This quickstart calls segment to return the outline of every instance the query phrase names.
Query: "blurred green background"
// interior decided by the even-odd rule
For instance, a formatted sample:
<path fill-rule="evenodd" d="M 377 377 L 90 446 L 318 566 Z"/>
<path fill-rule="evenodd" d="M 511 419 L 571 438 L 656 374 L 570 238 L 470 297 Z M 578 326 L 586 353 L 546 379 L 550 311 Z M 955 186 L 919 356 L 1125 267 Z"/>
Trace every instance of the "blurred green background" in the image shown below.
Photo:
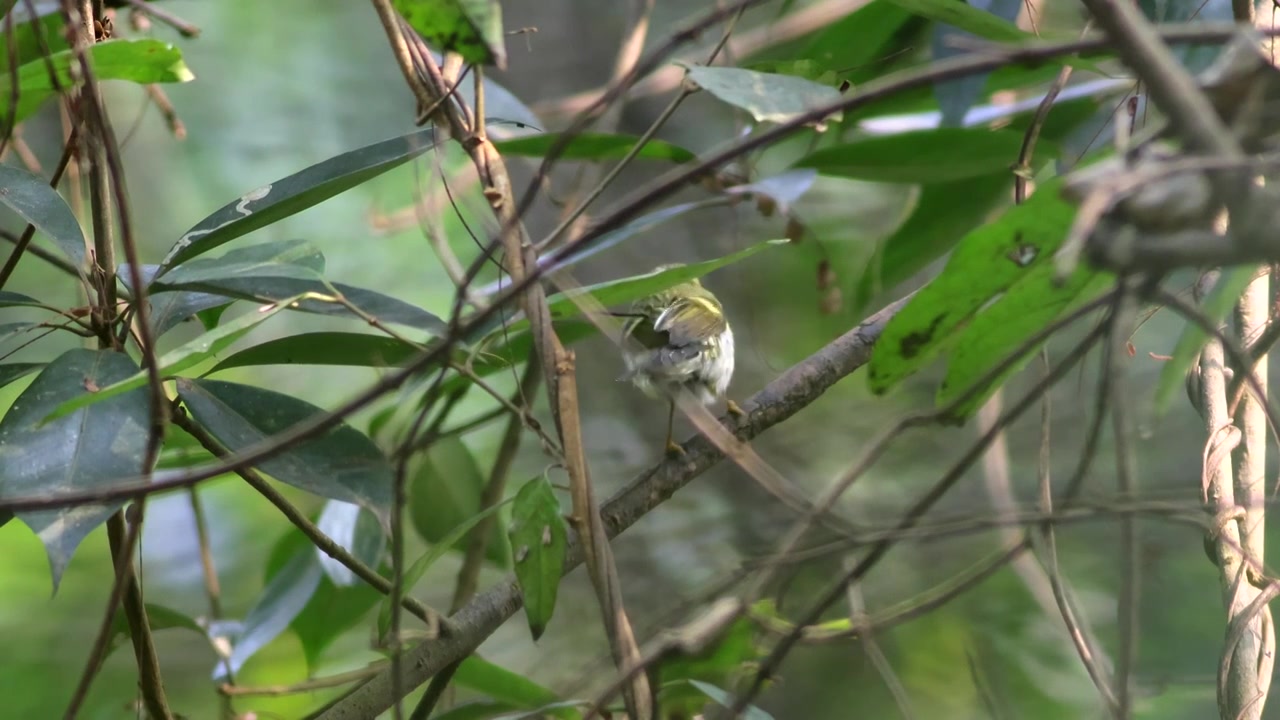
<path fill-rule="evenodd" d="M 187 140 L 175 140 L 137 86 L 111 86 L 108 99 L 124 148 L 131 204 L 147 258 L 154 263 L 189 226 L 240 194 L 333 155 L 411 130 L 414 107 L 369 4 L 334 0 L 171 0 L 163 5 L 203 29 L 200 39 L 184 40 L 159 25 L 154 35 L 180 44 L 197 81 L 166 89 L 188 131 Z M 876 635 L 919 718 L 990 717 L 984 694 L 996 697 L 1007 718 L 1101 718 L 1095 695 L 1055 616 L 1045 613 L 1017 571 L 1008 567 L 946 607 Z M 727 306 L 738 341 L 738 370 L 731 393 L 741 399 L 855 324 L 864 314 L 847 302 L 834 314 L 822 314 L 815 278 L 819 261 L 831 261 L 847 300 L 877 240 L 895 228 L 911 198 L 908 190 L 826 179 L 797 204 L 817 236 L 716 273 L 706 281 Z M 722 463 L 630 530 L 615 545 L 629 607 L 642 638 L 682 621 L 744 559 L 769 551 L 795 517 L 737 469 Z M 60 717 L 78 679 L 110 585 L 105 533 L 100 528 L 82 544 L 54 596 L 41 543 L 18 521 L 0 529 L 0 626 L 9 648 L 0 657 L 2 717 Z M 1195 529 L 1145 522 L 1140 661 L 1135 675 L 1143 718 L 1211 717 L 1218 652 L 1224 629 L 1215 574 Z M 428 157 L 254 235 L 252 240 L 305 238 L 325 251 L 329 278 L 380 290 L 445 315 L 452 290 L 415 219 L 389 233 L 372 221 L 405 210 L 417 196 L 440 205 L 435 163 L 456 168 L 457 157 Z M 509 42 L 510 69 L 496 78 L 532 106 L 606 82 L 624 23 L 621 1 L 544 0 L 506 3 L 505 26 L 539 30 Z M 857 374 L 754 444 L 763 456 L 808 493 L 815 495 L 855 460 L 867 439 L 904 413 L 931 405 L 934 373 L 887 398 L 872 397 Z M 593 474 L 606 496 L 658 458 L 666 409 L 616 381 L 622 364 L 609 340 L 594 338 L 577 348 L 587 445 Z M 518 615 L 482 647 L 485 657 L 577 697 L 600 685 L 607 653 L 589 584 L 580 569 L 566 579 L 554 620 L 536 646 Z M 894 700 L 860 646 L 846 642 L 801 648 L 760 703 L 778 718 L 896 717 Z M 660 263 L 708 259 L 783 233 L 783 223 L 743 208 L 696 212 L 581 264 L 576 279 L 589 283 L 640 272 Z M 266 557 L 288 526 L 268 504 L 233 477 L 202 485 L 227 615 L 241 618 L 262 589 Z M 841 511 L 854 522 L 883 526 L 943 471 L 977 434 L 971 425 L 909 433 L 845 498 Z M 141 550 L 147 599 L 198 616 L 207 612 L 189 503 L 182 493 L 151 502 Z M 998 533 L 898 546 L 871 576 L 863 589 L 871 611 L 917 602 L 930 589 L 971 567 L 998 546 Z M 1158 422 L 1144 416 L 1139 452 L 1144 494 L 1193 504 L 1198 501 L 1202 430 L 1187 407 L 1179 407 Z M 1117 565 L 1114 524 L 1065 526 L 1059 536 L 1063 569 L 1104 648 L 1113 648 Z M 243 686 L 282 684 L 356 668 L 376 658 L 367 621 L 355 627 L 308 669 L 297 639 L 288 632 L 250 661 L 237 678 Z M 174 629 L 157 634 L 171 704 L 192 720 L 216 718 L 219 709 L 210 679 L 215 657 L 201 637 Z M 300 396 L 324 407 L 346 398 L 374 376 L 369 370 L 306 367 L 233 370 L 220 376 Z M 1074 466 L 1093 402 L 1096 360 L 1053 391 L 1053 471 L 1062 482 Z M 698 151 L 723 144 L 739 130 L 733 113 L 702 93 L 687 102 L 659 136 Z M 93 687 L 83 718 L 132 718 L 136 673 L 128 649 L 112 655 Z M 1147 399 L 1161 364 L 1147 353 L 1169 353 L 1181 325 L 1159 313 L 1135 335 L 1134 392 Z M 1038 420 L 1032 416 L 1007 435 L 1013 493 L 1026 502 L 1034 501 Z M 70 283 L 34 258 L 25 258 L 9 288 L 68 306 L 76 303 Z M 296 718 L 333 693 L 325 691 L 299 697 L 236 699 L 235 709 L 265 717 Z M 934 512 L 990 515 L 993 503 L 979 468 Z M 784 610 L 798 608 L 841 567 L 836 557 L 815 562 L 794 576 Z M 447 607 L 459 558 L 450 555 L 414 591 L 431 605 Z M 342 327 L 338 321 L 281 314 L 253 333 L 242 345 L 307 329 Z M 47 166 L 56 160 L 57 113 L 51 107 L 27 125 L 26 136 Z M 650 44 L 694 13 L 699 4 L 658 2 Z M 640 133 L 666 100 L 649 98 L 627 105 L 619 130 Z M 483 468 L 493 455 L 500 430 L 498 422 L 465 438 Z M 600 207 L 665 168 L 642 163 L 624 173 Z M 512 482 L 541 474 L 548 460 L 526 439 Z M 1091 492 L 1104 493 L 1114 485 L 1108 442 L 1087 482 Z M 474 249 L 451 213 L 433 214 L 466 259 Z M 49 340 L 11 359 L 50 358 L 73 340 Z M 558 209 L 543 201 L 530 221 L 536 235 L 553 227 Z M 459 200 L 477 227 L 486 227 L 474 188 Z M 517 188 L 524 188 L 536 162 L 512 160 Z M 0 389 L 0 408 L 7 408 L 29 379 Z M 473 392 L 458 417 L 479 414 L 489 406 Z M 747 28 L 770 23 L 775 7 L 747 14 Z M 321 502 L 289 489 L 290 498 L 313 511 Z M 873 299 L 872 310 L 910 287 Z M 1009 386 L 1014 393 L 1031 381 L 1020 376 Z M 503 577 L 488 569 L 483 585 Z"/>

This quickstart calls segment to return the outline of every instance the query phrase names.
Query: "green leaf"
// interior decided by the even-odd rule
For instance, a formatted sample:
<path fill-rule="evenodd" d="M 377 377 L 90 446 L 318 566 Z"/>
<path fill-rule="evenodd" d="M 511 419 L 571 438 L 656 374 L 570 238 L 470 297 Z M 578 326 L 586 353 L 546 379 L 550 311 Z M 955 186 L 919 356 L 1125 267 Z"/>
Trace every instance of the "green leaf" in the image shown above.
<path fill-rule="evenodd" d="M 1013 42 L 1034 40 L 1035 36 L 1021 30 L 1014 24 L 988 12 L 971 6 L 962 0 L 890 0 L 894 4 L 915 15 L 950 25 L 956 28 L 990 40 Z"/>
<path fill-rule="evenodd" d="M 1016 164 L 1023 141 L 1023 133 L 982 128 L 942 128 L 873 137 L 817 150 L 796 163 L 797 167 L 815 168 L 824 175 L 889 183 L 946 183 L 986 176 L 1003 171 L 1011 176 L 1010 169 Z"/>
<path fill-rule="evenodd" d="M 597 133 L 583 133 L 573 137 L 561 152 L 560 158 L 571 160 L 599 160 L 625 157 L 640 139 L 635 136 Z M 508 140 L 496 141 L 495 146 L 502 154 L 543 157 L 562 136 L 559 132 L 524 136 Z M 651 138 L 637 154 L 637 158 L 670 161 L 678 163 L 691 162 L 697 156 L 689 150 L 661 140 Z"/>
<path fill-rule="evenodd" d="M 35 20 L 29 19 L 16 22 L 13 31 L 16 65 L 20 67 L 28 62 L 43 58 L 46 48 L 51 54 L 69 48 L 63 29 L 65 25 L 60 13 L 56 10 Z M 9 70 L 9 38 L 3 23 L 7 14 L 6 5 L 13 6 L 12 0 L 5 0 L 0 7 L 0 35 L 0 72 L 7 74 Z"/>
<path fill-rule="evenodd" d="M 187 82 L 195 78 L 183 61 L 181 53 L 174 45 L 151 39 L 126 40 L 122 39 L 92 44 L 87 50 L 97 80 L 124 80 L 141 84 Z M 76 61 L 72 50 L 67 49 L 55 53 L 49 58 L 34 59 L 18 68 L 17 74 L 19 91 L 15 122 L 21 122 L 31 116 L 45 100 L 49 99 L 57 92 L 49 68 L 51 63 L 56 73 L 57 87 L 63 90 L 74 87 L 69 69 Z M 8 118 L 11 111 L 12 77 L 8 72 L 0 75 L 0 118 Z"/>
<path fill-rule="evenodd" d="M 505 39 L 502 27 L 501 9 L 497 0 L 393 0 L 393 6 L 427 42 L 439 50 L 457 52 L 467 63 L 479 65 L 493 64 L 500 69 L 506 68 Z"/>
<path fill-rule="evenodd" d="M 158 358 L 159 371 L 162 376 L 172 376 L 201 363 L 225 349 L 260 323 L 287 308 L 292 299 L 261 308 L 241 316 L 234 321 L 204 334 Z M 130 377 L 100 388 L 97 392 L 72 398 L 58 406 L 48 419 L 53 421 L 79 409 L 146 386 L 150 376 L 143 369 Z"/>
<path fill-rule="evenodd" d="M 21 293 L 6 291 L 0 291 L 0 307 L 21 307 L 25 306 L 34 307 L 45 307 L 45 304 L 36 299 Z"/>
<path fill-rule="evenodd" d="M 540 708 L 560 702 L 560 697 L 552 691 L 518 674 L 485 660 L 478 655 L 471 655 L 459 665 L 454 677 L 454 683 L 481 693 L 496 700 L 527 710 Z M 579 718 L 582 714 L 571 708 L 563 708 L 549 714 L 564 718 Z"/>
<path fill-rule="evenodd" d="M 1171 358 L 1163 364 L 1155 395 L 1154 408 L 1156 415 L 1163 415 L 1178 387 L 1183 385 L 1185 374 L 1207 342 L 1208 337 L 1198 324 L 1188 322 L 1177 340 Z M 1243 266 L 1224 270 L 1203 304 L 1201 310 L 1205 318 L 1215 324 L 1220 323 L 1238 300 L 1253 278 L 1255 267 Z"/>
<path fill-rule="evenodd" d="M 232 674 L 237 673 L 247 660 L 281 634 L 305 608 L 317 590 L 324 577 L 312 547 L 302 547 L 295 551 L 288 561 L 270 580 L 245 618 L 242 632 L 236 640 L 229 661 Z M 213 676 L 215 682 L 227 681 L 227 663 L 216 664 Z"/>
<path fill-rule="evenodd" d="M 202 312 L 218 308 L 224 308 L 231 303 L 226 297 L 207 293 L 191 292 L 168 292 L 148 295 L 151 310 L 150 314 L 153 336 L 158 337 L 179 324 Z M 120 265 L 117 271 L 117 276 L 128 289 L 136 294 L 129 265 L 125 263 Z M 149 285 L 158 271 L 159 265 L 145 265 L 141 267 L 143 283 Z"/>
<path fill-rule="evenodd" d="M 52 361 L 18 397 L 0 423 L 0 498 L 33 496 L 56 497 L 62 493 L 95 489 L 144 472 L 143 458 L 149 427 L 149 401 L 146 391 L 127 393 L 48 423 L 44 419 L 58 406 L 72 399 L 92 395 L 93 390 L 134 374 L 138 367 L 126 354 L 73 348 Z M 118 501 L 103 505 L 83 505 L 53 510 L 23 511 L 15 514 L 38 535 L 47 549 L 55 591 L 65 568 L 80 541 L 124 504 Z"/>
<path fill-rule="evenodd" d="M 887 0 L 873 0 L 838 20 L 825 24 L 814 32 L 790 42 L 771 45 L 752 55 L 753 61 L 746 64 L 752 69 L 798 75 L 814 79 L 827 73 L 835 74 L 856 84 L 890 69 L 888 65 L 900 46 L 910 37 L 913 26 L 925 23 Z"/>
<path fill-rule="evenodd" d="M 722 101 L 748 111 L 757 121 L 781 123 L 818 108 L 838 102 L 841 98 L 839 91 L 828 85 L 823 85 L 795 76 L 756 72 L 737 68 L 721 67 L 689 66 L 687 70 L 690 79 Z M 837 111 L 826 118 L 838 122 L 843 115 Z"/>
<path fill-rule="evenodd" d="M 423 347 L 391 337 L 362 333 L 330 332 L 314 332 L 288 336 L 268 341 L 237 352 L 218 363 L 208 374 L 238 367 L 284 364 L 345 366 L 382 368 L 399 366 L 423 352 Z"/>
<path fill-rule="evenodd" d="M 540 475 L 526 483 L 516 494 L 509 533 L 515 565 L 515 573 L 523 597 L 526 615 L 534 641 L 540 638 L 553 614 L 558 590 L 563 571 L 568 540 L 568 528 L 561 514 L 559 502 L 548 480 Z"/>
<path fill-rule="evenodd" d="M 481 494 L 486 481 L 472 454 L 462 441 L 456 438 L 443 438 L 432 445 L 421 460 L 410 481 L 410 518 L 418 534 L 428 542 L 439 543 L 450 537 L 454 530 L 478 514 L 481 509 Z M 510 546 L 501 521 L 495 525 L 488 543 L 486 557 L 500 567 L 509 567 Z M 458 551 L 465 551 L 465 541 L 459 540 L 452 544 Z"/>
<path fill-rule="evenodd" d="M 44 363 L 8 363 L 6 364 L 0 364 L 0 387 L 4 387 L 11 383 L 44 366 Z"/>
<path fill-rule="evenodd" d="M 192 631 L 203 637 L 207 637 L 205 630 L 193 619 L 186 615 L 170 608 L 161 605 L 146 603 L 145 607 L 149 626 L 153 632 L 168 629 L 184 629 Z M 129 624 L 122 608 L 118 608 L 112 624 L 111 637 L 108 643 L 107 655 L 114 651 L 124 641 L 131 637 Z"/>
<path fill-rule="evenodd" d="M 172 248 L 161 264 L 160 275 L 164 275 L 178 265 L 234 239 L 307 209 L 417 157 L 434 147 L 437 142 L 433 128 L 426 128 L 412 133 L 347 152 L 311 166 L 299 172 L 247 193 L 206 218 L 185 233 Z"/>
<path fill-rule="evenodd" d="M 449 551 L 463 545 L 464 538 L 480 521 L 498 511 L 515 498 L 510 498 L 474 515 L 455 527 L 441 540 L 432 544 L 430 548 L 405 570 L 403 576 L 403 586 L 407 589 L 413 588 L 432 565 Z M 390 627 L 391 614 L 392 608 L 389 599 L 384 599 L 379 612 L 377 628 L 379 637 L 386 637 Z"/>
<path fill-rule="evenodd" d="M 1114 281 L 1114 277 L 1081 267 L 1060 284 L 1057 279 L 1057 270 L 1051 262 L 1033 267 L 997 300 L 983 310 L 961 331 L 949 360 L 947 373 L 938 391 L 937 405 L 947 405 L 968 391 L 988 372 L 1016 350 L 1026 349 L 1023 359 L 988 384 L 985 391 L 975 394 L 952 411 L 952 418 L 966 418 L 976 411 L 1006 378 L 1017 372 L 1035 357 L 1035 347 L 1025 348 L 1028 339 L 1045 328 L 1066 310 L 1082 301 L 1090 300 Z"/>
<path fill-rule="evenodd" d="M 733 698 L 724 690 L 711 684 L 696 680 L 687 680 L 686 683 L 700 691 L 714 702 L 726 708 L 731 707 Z M 771 715 L 755 705 L 749 705 L 741 716 L 745 720 L 774 720 Z"/>
<path fill-rule="evenodd" d="M 1009 172 L 958 182 L 923 186 L 911 214 L 899 228 L 879 245 L 875 256 L 860 277 L 855 297 L 856 307 L 863 308 L 875 293 L 891 288 L 908 279 L 950 250 L 968 232 L 982 223 L 996 206 L 1009 198 L 1013 179 Z"/>
<path fill-rule="evenodd" d="M 389 528 L 392 476 L 391 464 L 365 435 L 343 422 L 324 433 L 301 442 L 258 465 L 262 471 L 285 483 L 323 497 L 357 504 L 373 513 L 385 529 Z M 214 380 L 191 380 L 183 378 L 177 381 L 178 395 L 196 421 L 230 451 L 239 452 L 325 413 L 321 408 L 288 395 L 250 386 Z"/>
<path fill-rule="evenodd" d="M 490 720 L 498 717 L 505 713 L 520 710 L 518 706 L 500 701 L 488 700 L 478 700 L 459 705 L 443 712 L 433 715 L 432 720 Z"/>
<path fill-rule="evenodd" d="M 0 202 L 17 214 L 56 244 L 79 271 L 84 267 L 86 241 L 80 226 L 70 208 L 60 195 L 41 177 L 21 168 L 0 163 Z"/>
<path fill-rule="evenodd" d="M 152 285 L 152 292 L 159 293 L 175 290 L 196 291 L 258 302 L 270 302 L 306 295 L 290 305 L 293 310 L 324 315 L 363 318 L 338 300 L 339 296 L 363 313 L 381 321 L 417 328 L 436 336 L 446 334 L 447 326 L 440 318 L 417 307 L 381 293 L 325 280 L 322 275 L 324 261 L 318 250 L 305 241 L 294 240 L 267 243 L 231 251 L 218 258 L 201 258 L 189 261 L 160 278 Z"/>
<path fill-rule="evenodd" d="M 1060 245 L 1074 217 L 1076 208 L 1059 197 L 1061 179 L 1056 178 L 1040 185 L 1027 202 L 1011 208 L 996 220 L 974 230 L 963 238 L 940 275 L 917 293 L 887 325 L 873 352 L 868 371 L 869 385 L 873 392 L 883 393 L 936 358 L 949 347 L 956 336 L 955 332 L 984 306 L 1038 265 L 1052 262 L 1051 257 Z"/>
<path fill-rule="evenodd" d="M 373 514 L 357 505 L 330 499 L 325 505 L 317 522 L 317 528 L 366 566 L 374 568 L 379 566 L 386 539 L 378 520 Z M 347 567 L 317 548 L 317 557 L 328 579 L 339 588 L 350 587 L 362 581 Z"/>

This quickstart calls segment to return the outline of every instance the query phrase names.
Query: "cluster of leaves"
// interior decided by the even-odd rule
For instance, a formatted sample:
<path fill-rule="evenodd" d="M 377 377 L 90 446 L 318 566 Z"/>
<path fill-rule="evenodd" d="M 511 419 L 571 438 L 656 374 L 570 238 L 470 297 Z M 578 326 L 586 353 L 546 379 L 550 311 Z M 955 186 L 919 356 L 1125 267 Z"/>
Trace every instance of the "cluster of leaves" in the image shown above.
<path fill-rule="evenodd" d="M 566 262 L 570 265 L 689 212 L 750 196 L 794 214 L 792 204 L 822 177 L 919 186 L 916 203 L 858 280 L 854 301 L 861 307 L 879 290 L 894 287 L 950 252 L 946 267 L 888 326 L 869 369 L 872 388 L 884 392 L 944 354 L 951 359 L 937 398 L 963 417 L 979 405 L 985 394 L 967 392 L 1009 353 L 1072 307 L 1094 295 L 1110 279 L 1083 269 L 1063 280 L 1055 277 L 1051 258 L 1063 240 L 1074 211 L 1056 192 L 1056 161 L 1073 158 L 1081 130 L 1111 111 L 1105 94 L 1084 95 L 1056 105 L 1043 126 L 1031 169 L 1040 187 L 1025 204 L 1011 208 L 1008 201 L 1031 110 L 1009 112 L 997 123 L 965 124 L 974 103 L 996 91 L 1037 88 L 1059 68 L 1016 68 L 892 96 L 808 129 L 810 148 L 777 175 L 722 189 L 717 197 L 651 211 L 612 232 Z M 435 313 L 377 291 L 330 280 L 320 251 L 304 240 L 241 244 L 214 257 L 213 251 L 425 155 L 439 142 L 429 127 L 338 155 L 241 196 L 191 227 L 159 263 L 139 268 L 146 288 L 132 287 L 132 269 L 122 265 L 115 275 L 133 297 L 148 296 L 152 336 L 160 338 L 192 318 L 203 328 L 196 338 L 160 352 L 157 362 L 176 403 L 227 452 L 253 449 L 327 412 L 302 399 L 255 386 L 208 377 L 233 368 L 282 364 L 404 368 L 440 348 L 452 326 Z M 39 372 L 0 422 L 0 501 L 105 489 L 140 475 L 149 418 L 147 375 L 128 354 L 76 348 L 42 362 L 0 363 L 0 386 Z M 946 56 L 957 33 L 1008 44 L 1031 38 L 1012 23 L 1022 4 L 994 1 L 987 10 L 952 0 L 876 0 L 802 40 L 749 57 L 742 68 L 689 66 L 689 80 L 761 123 L 779 123 L 835 101 L 868 80 Z M 500 516 L 486 559 L 515 570 L 535 639 L 552 615 L 569 542 L 558 496 L 546 477 L 532 478 L 502 505 L 481 507 L 484 470 L 457 436 L 436 442 L 414 466 L 410 520 L 430 548 L 406 567 L 405 585 L 410 588 L 485 517 Z M 387 571 L 385 544 L 392 507 L 392 465 L 370 434 L 341 421 L 323 434 L 291 445 L 257 466 L 265 475 L 328 500 L 316 519 L 320 529 L 367 565 Z M 296 632 L 312 664 L 337 636 L 366 617 L 382 597 L 294 530 L 280 538 L 268 564 L 264 590 L 252 610 L 232 629 L 235 650 L 214 676 L 231 672 L 286 629 Z M 15 24 L 0 61 L 16 58 L 16 70 L 1 75 L 0 115 L 20 123 L 71 83 L 72 57 L 55 14 Z M 398 8 L 421 33 L 474 63 L 503 63 L 503 36 L 495 2 L 397 1 Z M 67 203 L 42 178 L 15 167 L 0 165 L 0 202 L 37 228 L 86 277 L 85 236 Z M 559 716 L 577 716 L 562 697 L 474 656 L 458 672 L 457 681 L 492 698 L 458 717 L 485 717 L 542 707 Z M 192 80 L 177 48 L 152 40 L 111 40 L 89 48 L 97 78 L 147 83 Z M 16 512 L 47 547 L 55 587 L 78 543 L 122 505 L 116 502 Z M 527 322 L 468 324 L 449 357 L 482 377 L 525 361 L 532 343 Z M 781 245 L 774 240 L 705 262 L 591 286 L 581 290 L 605 306 L 617 306 Z M 560 159 L 598 161 L 622 157 L 638 140 L 626 135 L 546 133 L 500 141 L 497 148 L 506 155 L 539 157 L 561 144 Z M 672 696 L 721 701 L 715 685 L 756 654 L 743 626 L 719 650 L 710 666 L 668 667 L 662 676 Z M 311 332 L 238 347 L 255 328 L 282 312 L 329 315 L 384 332 Z M 160 465 L 173 476 L 214 458 L 189 435 L 171 430 Z M 549 303 L 563 342 L 575 342 L 596 333 L 571 295 L 557 295 Z M 937 109 L 939 126 L 889 134 L 867 133 L 859 122 L 904 113 L 925 116 Z M 637 157 L 676 164 L 697 163 L 698 154 L 668 142 L 648 141 Z M 200 628 L 177 612 L 153 606 L 153 626 Z M 38 298 L 0 290 L 0 307 L 50 308 Z M 38 323 L 0 324 L 0 342 L 34 329 Z M 389 630 L 392 607 L 384 600 L 376 618 L 379 638 Z M 469 388 L 468 377 L 450 372 L 443 393 Z M 505 290 L 500 281 L 480 291 L 492 300 Z M 226 311 L 237 302 L 257 306 L 237 315 Z M 395 419 L 390 407 L 374 425 Z"/>

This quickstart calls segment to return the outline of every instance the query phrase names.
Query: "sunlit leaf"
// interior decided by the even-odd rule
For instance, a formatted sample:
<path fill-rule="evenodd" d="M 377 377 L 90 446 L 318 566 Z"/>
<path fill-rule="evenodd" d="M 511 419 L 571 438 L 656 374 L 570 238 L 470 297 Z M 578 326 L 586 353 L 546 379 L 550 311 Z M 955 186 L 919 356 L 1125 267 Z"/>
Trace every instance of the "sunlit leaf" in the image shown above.
<path fill-rule="evenodd" d="M 502 27 L 501 9 L 497 0 L 393 0 L 393 5 L 415 30 L 421 34 L 427 42 L 439 50 L 456 52 L 469 63 L 481 65 L 492 64 L 503 70 L 506 65 L 505 39 Z"/>
<path fill-rule="evenodd" d="M 48 181 L 24 169 L 6 164 L 0 164 L 0 202 L 36 228 L 42 234 L 49 238 L 71 261 L 77 269 L 82 269 L 85 259 L 85 237 L 78 222 L 64 199 L 49 185 Z"/>
<path fill-rule="evenodd" d="M 540 476 L 528 482 L 518 491 L 513 508 L 509 533 L 513 554 L 515 573 L 523 598 L 526 617 L 535 642 L 542 634 L 554 611 L 558 589 L 563 571 L 568 540 L 568 528 L 561 514 L 559 502 L 550 484 L 545 477 Z"/>
<path fill-rule="evenodd" d="M 635 136 L 594 133 L 575 134 L 558 156 L 568 160 L 597 160 L 621 158 L 627 155 L 639 139 Z M 526 136 L 495 142 L 497 149 L 504 154 L 541 157 L 563 137 L 559 132 Z M 696 159 L 695 153 L 662 140 L 650 139 L 637 154 L 637 158 L 669 161 L 683 163 Z"/>
<path fill-rule="evenodd" d="M 1154 409 L 1157 415 L 1165 413 L 1178 387 L 1183 385 L 1186 372 L 1207 342 L 1208 336 L 1197 323 L 1188 322 L 1179 336 L 1170 359 L 1163 364 L 1155 396 Z M 1216 283 L 1202 304 L 1201 311 L 1206 319 L 1216 324 L 1224 319 L 1253 279 L 1256 270 L 1249 265 L 1223 270 Z"/>
<path fill-rule="evenodd" d="M 942 128 L 865 138 L 846 144 L 826 147 L 816 151 L 798 161 L 795 166 L 814 168 L 824 175 L 871 181 L 898 183 L 946 183 L 991 175 L 1003 171 L 1011 175 L 1010 170 L 1017 162 L 1024 135 L 1019 132 L 981 128 Z M 1044 142 L 1044 152 L 1053 152 Z"/>
<path fill-rule="evenodd" d="M 781 123 L 818 108 L 838 102 L 842 96 L 835 87 L 820 84 L 795 76 L 763 73 L 737 68 L 721 67 L 692 66 L 687 68 L 690 79 L 722 101 L 748 111 L 757 121 Z M 837 111 L 827 118 L 837 121 L 843 116 Z"/>
<path fill-rule="evenodd" d="M 392 475 L 390 463 L 366 436 L 343 422 L 321 434 L 290 446 L 288 450 L 258 464 L 262 471 L 283 482 L 323 497 L 357 504 L 372 512 L 385 528 L 389 528 Z M 215 380 L 191 380 L 183 378 L 177 381 L 178 395 L 196 421 L 230 451 L 239 452 L 325 413 L 321 408 L 288 395 L 256 387 Z"/>
<path fill-rule="evenodd" d="M 365 565 L 375 569 L 378 565 L 385 543 L 385 535 L 375 516 L 358 505 L 335 500 L 331 500 L 326 503 L 316 524 L 318 529 L 333 540 L 341 547 Z M 360 581 L 349 568 L 317 548 L 317 556 L 327 577 L 339 588 L 350 587 Z"/>
<path fill-rule="evenodd" d="M 162 376 L 171 376 L 197 365 L 225 349 L 260 323 L 287 308 L 291 300 L 262 307 L 253 312 L 240 316 L 234 321 L 204 334 L 158 358 L 159 371 Z M 76 410 L 105 400 L 120 394 L 144 387 L 149 383 L 149 374 L 145 371 L 139 371 L 132 376 L 100 388 L 94 393 L 70 399 L 58 406 L 50 416 L 50 420 L 62 417 Z"/>
<path fill-rule="evenodd" d="M 97 80 L 125 80 L 141 84 L 187 82 L 195 77 L 183 61 L 181 51 L 173 45 L 152 39 L 118 39 L 93 44 L 86 49 Z M 18 67 L 17 76 L 19 90 L 15 122 L 21 122 L 33 114 L 44 101 L 54 96 L 58 89 L 65 90 L 74 86 L 70 72 L 73 63 L 77 63 L 72 49 L 65 49 L 45 58 L 34 59 Z M 0 119 L 9 117 L 12 92 L 12 76 L 8 73 L 0 73 Z M 52 63 L 58 84 L 55 86 L 49 69 Z"/>
<path fill-rule="evenodd" d="M 169 252 L 161 264 L 161 276 L 185 261 L 253 231 L 305 210 L 421 155 L 436 145 L 436 137 L 433 128 L 426 128 L 412 133 L 343 153 L 279 180 L 246 193 L 203 220 L 184 234 Z"/>
<path fill-rule="evenodd" d="M 99 488 L 144 472 L 143 457 L 149 430 L 149 399 L 144 389 L 126 393 L 47 423 L 44 419 L 58 406 L 71 399 L 92 395 L 98 389 L 136 373 L 137 365 L 124 353 L 73 348 L 52 361 L 18 397 L 0 423 L 0 498 L 34 496 L 55 497 L 62 493 Z M 55 590 L 65 568 L 79 543 L 123 504 L 117 501 L 106 504 L 17 512 L 17 516 L 37 533 L 47 549 Z"/>
<path fill-rule="evenodd" d="M 1038 265 L 1052 262 L 1051 257 L 1061 243 L 1077 209 L 1059 196 L 1060 179 L 1056 178 L 1040 185 L 1027 202 L 1009 209 L 999 218 L 972 231 L 961 240 L 941 274 L 920 291 L 890 320 L 873 352 L 868 371 L 868 381 L 873 392 L 883 393 L 933 360 L 950 347 L 958 329 L 983 307 Z"/>
<path fill-rule="evenodd" d="M 455 529 L 475 517 L 481 511 L 481 495 L 486 481 L 470 450 L 458 438 L 444 438 L 433 444 L 421 460 L 410 479 L 410 518 L 415 529 L 422 538 L 429 542 L 439 543 L 450 537 Z M 499 567 L 509 567 L 510 546 L 502 526 L 506 523 L 500 522 L 493 527 L 487 547 L 486 557 Z M 460 540 L 452 544 L 459 551 L 465 550 L 465 541 Z"/>
<path fill-rule="evenodd" d="M 310 601 L 320 584 L 323 574 L 312 548 L 304 547 L 297 550 L 286 564 L 270 580 L 245 618 L 242 632 L 235 641 L 229 662 L 231 672 L 236 673 L 249 658 L 281 634 Z M 218 662 L 212 676 L 217 683 L 227 681 L 227 663 Z"/>

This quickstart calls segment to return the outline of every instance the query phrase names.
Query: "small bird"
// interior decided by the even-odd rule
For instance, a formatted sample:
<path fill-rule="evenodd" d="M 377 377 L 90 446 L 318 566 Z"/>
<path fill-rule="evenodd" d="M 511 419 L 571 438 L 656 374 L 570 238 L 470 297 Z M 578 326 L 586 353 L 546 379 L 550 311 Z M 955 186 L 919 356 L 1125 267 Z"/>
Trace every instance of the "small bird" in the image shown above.
<path fill-rule="evenodd" d="M 734 370 L 734 338 L 720 302 L 696 278 L 635 301 L 626 316 L 630 318 L 623 327 L 623 352 L 628 371 L 619 379 L 630 381 L 650 397 L 667 398 L 670 404 L 666 444 L 667 453 L 684 454 L 684 449 L 672 437 L 676 394 L 685 390 L 705 406 L 725 395 Z M 728 400 L 728 412 L 738 416 L 746 415 L 733 401 Z M 673 264 L 656 267 L 655 273 L 681 265 Z"/>

